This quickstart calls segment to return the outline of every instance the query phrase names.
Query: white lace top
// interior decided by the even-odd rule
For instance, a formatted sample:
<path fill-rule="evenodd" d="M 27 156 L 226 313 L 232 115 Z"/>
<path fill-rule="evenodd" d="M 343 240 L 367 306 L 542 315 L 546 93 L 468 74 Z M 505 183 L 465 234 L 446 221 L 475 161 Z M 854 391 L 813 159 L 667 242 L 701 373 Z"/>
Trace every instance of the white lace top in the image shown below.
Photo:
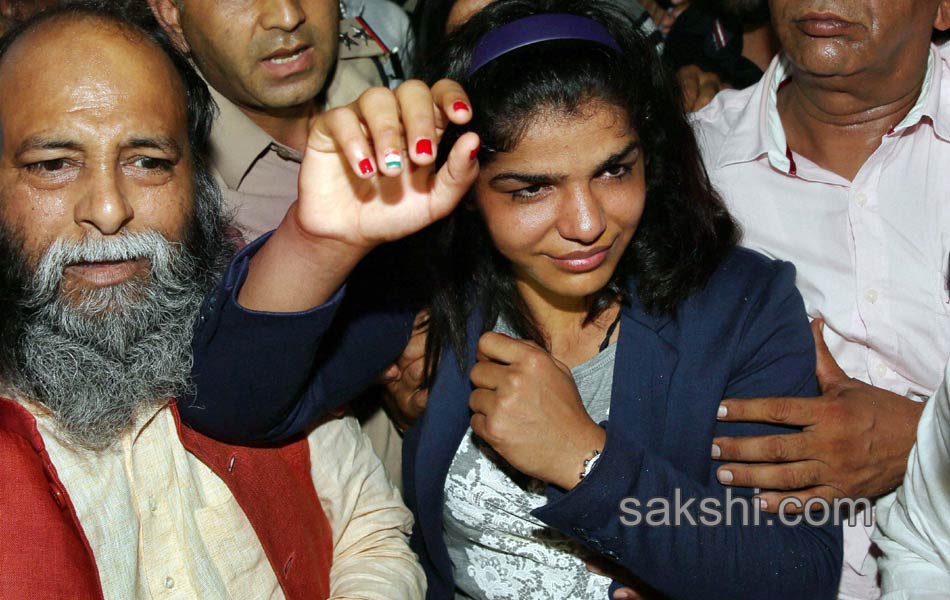
<path fill-rule="evenodd" d="M 611 579 L 588 572 L 585 561 L 596 555 L 560 532 L 549 528 L 530 515 L 530 511 L 546 504 L 545 484 L 522 475 L 505 462 L 469 429 L 455 455 L 446 480 L 443 520 L 446 544 L 453 563 L 457 598 L 539 600 L 582 599 L 607 599 Z M 571 370 L 585 406 L 596 423 L 608 417 L 616 345 L 612 345 L 592 359 Z"/>

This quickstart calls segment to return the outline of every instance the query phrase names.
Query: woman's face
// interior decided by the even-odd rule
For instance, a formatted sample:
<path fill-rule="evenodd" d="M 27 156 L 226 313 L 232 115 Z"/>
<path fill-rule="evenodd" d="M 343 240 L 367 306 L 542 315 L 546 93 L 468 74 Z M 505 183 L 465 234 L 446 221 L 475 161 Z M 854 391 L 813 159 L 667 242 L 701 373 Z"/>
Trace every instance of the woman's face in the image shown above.
<path fill-rule="evenodd" d="M 554 110 L 541 113 L 529 125 L 524 136 L 512 151 L 499 153 L 493 161 L 483 166 L 476 185 L 477 204 L 496 247 L 512 264 L 520 288 L 525 292 L 525 286 L 553 302 L 574 301 L 588 297 L 606 285 L 634 234 L 644 209 L 645 199 L 644 159 L 637 132 L 631 127 L 625 109 L 593 99 L 571 114 Z"/>

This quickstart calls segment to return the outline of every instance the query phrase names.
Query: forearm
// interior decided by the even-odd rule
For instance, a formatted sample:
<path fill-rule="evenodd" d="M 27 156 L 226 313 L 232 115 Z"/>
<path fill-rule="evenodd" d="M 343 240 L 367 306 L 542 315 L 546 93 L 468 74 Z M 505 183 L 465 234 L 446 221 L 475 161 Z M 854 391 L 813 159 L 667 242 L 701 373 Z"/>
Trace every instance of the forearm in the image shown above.
<path fill-rule="evenodd" d="M 351 273 L 372 248 L 358 246 L 332 239 L 316 237 L 307 233 L 299 226 L 296 202 L 289 210 L 281 224 L 251 260 L 247 277 L 238 296 L 238 302 L 244 307 L 253 311 L 288 313 L 305 311 L 325 303 L 343 284 Z"/>
<path fill-rule="evenodd" d="M 786 526 L 767 523 L 764 512 L 756 525 L 750 499 L 735 492 L 732 502 L 727 502 L 721 485 L 703 485 L 634 441 L 610 433 L 604 452 L 591 474 L 571 492 L 554 500 L 535 513 L 538 518 L 621 565 L 655 589 L 671 597 L 806 599 L 835 598 L 840 571 L 843 544 L 838 527 Z M 667 525 L 647 525 L 654 498 L 662 498 Z"/>
<path fill-rule="evenodd" d="M 910 454 L 903 486 L 897 492 L 882 499 L 877 504 L 877 530 L 873 538 L 883 552 L 879 560 L 882 577 L 882 589 L 890 595 L 884 597 L 903 598 L 910 592 L 919 592 L 923 598 L 925 591 L 945 594 L 950 584 L 950 550 L 944 542 L 950 538 L 950 493 L 944 485 L 940 485 L 950 471 L 950 456 L 946 442 L 950 437 L 950 396 L 946 377 L 934 397 L 928 401 L 919 425 L 917 445 Z"/>
<path fill-rule="evenodd" d="M 334 533 L 334 552 L 331 570 L 331 599 L 421 599 L 425 593 L 425 577 L 416 557 L 408 545 L 408 537 L 412 527 L 412 516 L 386 475 L 380 462 L 353 418 L 323 424 L 311 436 L 312 473 L 321 501 Z"/>
<path fill-rule="evenodd" d="M 269 240 L 266 236 L 250 244 L 235 257 L 218 287 L 207 299 L 196 325 L 193 343 L 193 391 L 179 398 L 179 407 L 184 424 L 214 438 L 231 443 L 275 443 L 301 433 L 330 410 L 342 405 L 367 388 L 379 372 L 399 354 L 410 335 L 414 310 L 410 307 L 369 309 L 360 300 L 363 284 L 355 281 L 355 294 L 345 294 L 341 288 L 326 304 L 298 313 L 277 313 L 250 311 L 238 304 L 236 299 L 253 256 Z"/>

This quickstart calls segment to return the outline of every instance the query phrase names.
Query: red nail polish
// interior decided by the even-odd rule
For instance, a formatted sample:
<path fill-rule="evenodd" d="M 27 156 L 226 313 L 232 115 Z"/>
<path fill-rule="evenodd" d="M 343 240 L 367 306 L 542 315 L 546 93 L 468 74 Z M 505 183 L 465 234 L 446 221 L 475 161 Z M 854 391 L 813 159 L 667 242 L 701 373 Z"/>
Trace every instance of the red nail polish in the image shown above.
<path fill-rule="evenodd" d="M 359 162 L 359 167 L 361 174 L 366 175 L 370 174 L 374 172 L 374 168 L 370 159 L 369 158 L 365 158 Z"/>
<path fill-rule="evenodd" d="M 470 161 L 475 161 L 478 157 L 479 152 L 480 150 L 480 146 L 477 147 L 471 151 L 470 156 Z"/>
<path fill-rule="evenodd" d="M 453 111 L 463 111 L 470 112 L 469 106 L 465 103 L 461 101 L 456 101 L 453 105 Z"/>
<path fill-rule="evenodd" d="M 415 150 L 417 155 L 432 155 L 433 153 L 432 143 L 431 140 L 425 138 L 418 141 L 417 142 Z"/>

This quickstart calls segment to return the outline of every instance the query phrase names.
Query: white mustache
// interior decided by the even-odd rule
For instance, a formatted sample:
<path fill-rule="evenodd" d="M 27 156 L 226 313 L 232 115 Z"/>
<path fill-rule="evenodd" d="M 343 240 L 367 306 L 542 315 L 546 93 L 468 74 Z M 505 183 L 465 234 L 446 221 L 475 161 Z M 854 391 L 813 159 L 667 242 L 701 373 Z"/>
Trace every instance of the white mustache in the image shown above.
<path fill-rule="evenodd" d="M 157 232 L 153 231 L 127 233 L 108 238 L 85 237 L 78 241 L 58 239 L 49 247 L 38 264 L 33 279 L 33 288 L 29 298 L 31 306 L 39 306 L 50 300 L 58 291 L 64 275 L 64 269 L 72 264 L 91 262 L 108 262 L 147 259 L 151 262 L 153 271 L 163 271 L 171 264 L 176 245 Z"/>

